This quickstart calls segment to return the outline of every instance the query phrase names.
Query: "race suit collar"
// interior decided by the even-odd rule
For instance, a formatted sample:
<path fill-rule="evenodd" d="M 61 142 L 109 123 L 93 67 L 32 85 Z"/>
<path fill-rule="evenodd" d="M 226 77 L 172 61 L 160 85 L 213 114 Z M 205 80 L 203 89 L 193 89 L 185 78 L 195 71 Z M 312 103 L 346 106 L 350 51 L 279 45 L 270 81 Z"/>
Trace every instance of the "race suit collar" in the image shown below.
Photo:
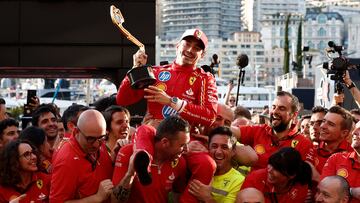
<path fill-rule="evenodd" d="M 176 71 L 182 71 L 191 72 L 196 69 L 196 66 L 194 65 L 180 65 L 176 64 L 175 60 L 172 65 L 172 68 Z"/>

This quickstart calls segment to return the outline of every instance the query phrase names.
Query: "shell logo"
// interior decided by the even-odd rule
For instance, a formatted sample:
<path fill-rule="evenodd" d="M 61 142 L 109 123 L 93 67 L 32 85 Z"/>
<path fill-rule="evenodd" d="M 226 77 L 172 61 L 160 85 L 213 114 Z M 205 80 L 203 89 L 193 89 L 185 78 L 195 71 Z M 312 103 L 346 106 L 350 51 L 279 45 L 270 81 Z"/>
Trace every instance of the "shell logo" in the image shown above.
<path fill-rule="evenodd" d="M 166 91 L 167 89 L 167 87 L 165 83 L 159 83 L 155 86 L 161 90 Z"/>
<path fill-rule="evenodd" d="M 348 176 L 348 171 L 344 168 L 340 168 L 342 169 L 338 169 L 336 173 L 336 174 L 345 178 L 349 177 Z"/>
<path fill-rule="evenodd" d="M 256 153 L 260 155 L 265 153 L 265 149 L 263 145 L 259 144 L 254 147 L 254 148 L 256 152 Z"/>

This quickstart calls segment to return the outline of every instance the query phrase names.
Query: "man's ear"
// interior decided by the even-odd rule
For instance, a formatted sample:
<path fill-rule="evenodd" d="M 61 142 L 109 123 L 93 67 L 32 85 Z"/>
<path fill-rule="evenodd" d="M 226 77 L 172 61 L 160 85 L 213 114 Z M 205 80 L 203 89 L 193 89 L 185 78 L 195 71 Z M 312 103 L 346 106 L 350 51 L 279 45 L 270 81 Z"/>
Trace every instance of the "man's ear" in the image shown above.
<path fill-rule="evenodd" d="M 161 139 L 160 142 L 162 145 L 163 146 L 167 147 L 168 145 L 169 147 L 170 141 L 168 138 L 165 137 Z"/>
<path fill-rule="evenodd" d="M 206 51 L 204 49 L 201 55 L 201 59 L 202 57 L 203 59 L 206 54 Z"/>

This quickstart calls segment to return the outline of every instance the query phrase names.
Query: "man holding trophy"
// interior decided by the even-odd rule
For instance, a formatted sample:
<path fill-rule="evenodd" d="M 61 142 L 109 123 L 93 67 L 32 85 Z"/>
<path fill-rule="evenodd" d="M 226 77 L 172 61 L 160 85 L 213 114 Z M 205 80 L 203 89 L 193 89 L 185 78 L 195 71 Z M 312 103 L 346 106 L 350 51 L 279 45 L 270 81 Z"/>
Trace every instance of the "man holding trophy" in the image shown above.
<path fill-rule="evenodd" d="M 122 82 L 118 91 L 116 99 L 117 104 L 123 106 L 130 105 L 139 101 L 143 98 L 147 99 L 147 115 L 144 124 L 152 125 L 156 128 L 163 119 L 177 115 L 188 121 L 192 125 L 210 126 L 216 120 L 217 103 L 218 99 L 216 85 L 214 76 L 210 73 L 206 73 L 203 69 L 196 67 L 199 60 L 204 57 L 208 42 L 206 35 L 199 29 L 189 29 L 184 32 L 176 46 L 176 57 L 173 63 L 167 65 L 150 67 L 146 65 L 147 61 L 147 57 L 144 46 L 127 31 L 121 25 L 124 21 L 119 10 L 115 10 L 113 21 L 127 38 L 139 46 L 139 50 L 133 55 L 133 67 Z M 151 140 L 147 139 L 137 139 L 135 142 L 136 149 L 146 153 L 141 153 L 135 152 L 133 164 L 139 180 L 143 186 L 152 187 L 151 174 L 157 172 L 152 167 L 150 163 L 154 155 L 151 153 L 153 145 Z M 216 164 L 209 155 L 208 153 L 188 153 L 185 157 L 187 165 L 191 172 L 191 179 L 196 179 L 207 185 L 209 185 L 216 168 Z M 180 202 L 198 202 L 196 198 L 190 194 L 187 187 L 180 197 Z M 117 189 L 121 187 L 114 182 L 116 188 L 115 196 L 120 197 L 123 191 Z M 148 166 L 148 175 L 143 170 L 144 166 Z M 115 162 L 114 174 L 119 170 Z M 136 191 L 140 188 L 131 188 L 131 193 Z M 117 160 L 121 159 L 119 151 Z M 149 72 L 145 74 L 142 72 Z"/>
<path fill-rule="evenodd" d="M 192 124 L 200 124 L 208 126 L 215 120 L 217 105 L 217 93 L 215 79 L 211 74 L 205 72 L 200 68 L 196 67 L 198 61 L 204 56 L 208 41 L 205 33 L 198 29 L 190 29 L 185 31 L 176 47 L 176 57 L 174 62 L 168 65 L 162 66 L 153 66 L 152 70 L 156 79 L 155 85 L 151 85 L 144 89 L 135 89 L 131 88 L 131 83 L 128 76 L 123 80 L 120 86 L 117 96 L 117 104 L 125 106 L 132 104 L 143 98 L 147 99 L 148 108 L 147 111 L 155 121 L 149 121 L 156 126 L 156 120 L 161 120 L 171 115 L 178 114 Z M 134 68 L 140 67 L 145 65 L 147 60 L 147 55 L 140 49 L 133 57 L 134 61 Z"/>

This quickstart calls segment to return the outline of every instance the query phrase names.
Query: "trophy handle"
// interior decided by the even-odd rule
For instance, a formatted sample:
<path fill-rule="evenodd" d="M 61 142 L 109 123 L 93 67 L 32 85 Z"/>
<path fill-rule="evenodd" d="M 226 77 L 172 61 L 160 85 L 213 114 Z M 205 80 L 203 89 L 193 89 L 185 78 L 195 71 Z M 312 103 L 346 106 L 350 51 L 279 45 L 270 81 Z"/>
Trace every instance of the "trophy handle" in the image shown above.
<path fill-rule="evenodd" d="M 122 23 L 126 22 L 120 10 L 113 5 L 111 5 L 110 8 L 110 14 L 112 21 L 119 29 L 122 34 L 126 36 L 125 37 L 139 47 L 140 50 L 145 51 L 145 46 L 137 39 L 127 30 L 122 26 Z"/>

